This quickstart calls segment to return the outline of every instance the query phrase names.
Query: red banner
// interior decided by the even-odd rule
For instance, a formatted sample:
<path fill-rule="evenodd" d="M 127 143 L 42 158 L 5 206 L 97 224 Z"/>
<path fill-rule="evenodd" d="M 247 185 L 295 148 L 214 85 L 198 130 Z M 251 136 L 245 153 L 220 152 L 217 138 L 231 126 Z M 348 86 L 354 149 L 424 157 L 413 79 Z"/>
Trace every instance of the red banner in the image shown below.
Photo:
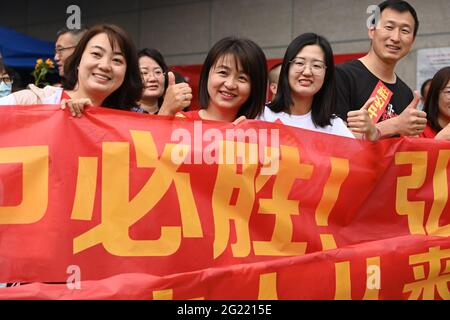
<path fill-rule="evenodd" d="M 65 282 L 59 285 L 36 283 L 0 290 L 0 298 L 213 299 L 449 299 L 450 232 L 448 198 L 448 167 L 450 143 L 418 138 L 398 138 L 373 143 L 324 134 L 261 121 L 248 121 L 236 127 L 229 123 L 203 122 L 145 115 L 91 107 L 81 119 L 72 118 L 67 111 L 60 111 L 57 106 L 1 107 L 0 160 L 0 282 Z"/>

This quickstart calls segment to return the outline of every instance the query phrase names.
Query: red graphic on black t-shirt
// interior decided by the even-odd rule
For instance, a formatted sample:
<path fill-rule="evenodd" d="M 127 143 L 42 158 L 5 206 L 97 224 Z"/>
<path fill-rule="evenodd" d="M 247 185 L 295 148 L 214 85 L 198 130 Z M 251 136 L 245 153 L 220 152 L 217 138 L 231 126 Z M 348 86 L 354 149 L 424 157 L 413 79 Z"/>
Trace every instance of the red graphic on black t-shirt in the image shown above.
<path fill-rule="evenodd" d="M 392 104 L 389 104 L 386 108 L 380 119 L 380 121 L 385 121 L 385 120 L 393 118 L 398 116 L 395 112 Z"/>

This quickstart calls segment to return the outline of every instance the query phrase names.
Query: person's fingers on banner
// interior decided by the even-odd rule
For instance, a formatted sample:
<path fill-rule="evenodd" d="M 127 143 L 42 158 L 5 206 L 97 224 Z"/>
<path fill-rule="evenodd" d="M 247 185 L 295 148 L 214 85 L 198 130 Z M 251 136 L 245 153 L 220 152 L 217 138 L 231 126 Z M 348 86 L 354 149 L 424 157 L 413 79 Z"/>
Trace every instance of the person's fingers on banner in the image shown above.
<path fill-rule="evenodd" d="M 65 110 L 67 106 L 68 107 L 72 116 L 75 117 L 81 117 L 85 107 L 89 106 L 93 106 L 93 104 L 91 100 L 86 98 L 84 99 L 62 99 L 61 102 L 61 109 Z"/>
<path fill-rule="evenodd" d="M 248 119 L 243 115 L 242 115 L 232 122 L 233 125 L 235 126 L 239 125 L 239 124 L 244 122 L 244 121 Z"/>

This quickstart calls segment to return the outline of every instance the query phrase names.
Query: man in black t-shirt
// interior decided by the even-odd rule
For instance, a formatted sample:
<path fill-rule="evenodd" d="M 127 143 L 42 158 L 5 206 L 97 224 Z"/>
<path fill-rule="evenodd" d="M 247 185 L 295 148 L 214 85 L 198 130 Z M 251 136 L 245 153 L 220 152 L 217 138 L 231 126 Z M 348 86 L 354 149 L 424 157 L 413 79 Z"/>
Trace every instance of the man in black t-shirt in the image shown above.
<path fill-rule="evenodd" d="M 426 114 L 422 111 L 416 109 L 419 99 L 418 93 L 414 95 L 409 88 L 395 73 L 395 69 L 397 62 L 409 53 L 416 36 L 419 24 L 416 12 L 412 6 L 405 1 L 387 0 L 379 5 L 380 13 L 379 19 L 369 29 L 368 33 L 371 40 L 371 47 L 368 53 L 364 57 L 337 66 L 336 74 L 338 99 L 337 114 L 345 120 L 349 111 L 362 109 L 380 80 L 393 94 L 377 125 L 383 137 L 399 135 L 415 136 L 422 132 L 426 124 Z M 360 112 L 368 112 L 366 109 Z"/>

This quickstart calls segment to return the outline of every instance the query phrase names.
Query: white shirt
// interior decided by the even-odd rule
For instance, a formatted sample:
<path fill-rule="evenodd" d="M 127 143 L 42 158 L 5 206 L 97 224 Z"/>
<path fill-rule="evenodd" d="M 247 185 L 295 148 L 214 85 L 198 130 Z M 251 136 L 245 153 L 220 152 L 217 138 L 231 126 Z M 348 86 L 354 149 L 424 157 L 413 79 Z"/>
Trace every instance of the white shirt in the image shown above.
<path fill-rule="evenodd" d="M 311 111 L 304 115 L 291 115 L 284 112 L 275 113 L 271 109 L 266 106 L 263 113 L 259 116 L 259 120 L 271 122 L 276 122 L 278 119 L 283 124 L 296 127 L 324 133 L 337 135 L 351 138 L 355 138 L 351 131 L 347 127 L 343 121 L 343 120 L 337 117 L 331 119 L 331 127 L 330 125 L 323 127 L 315 126 L 312 120 Z"/>
<path fill-rule="evenodd" d="M 60 104 L 63 91 L 63 88 L 50 86 L 46 86 L 45 88 L 39 88 L 31 84 L 28 89 L 23 90 L 16 92 L 4 97 L 0 98 L 0 105 L 23 105 L 46 104 Z"/>

